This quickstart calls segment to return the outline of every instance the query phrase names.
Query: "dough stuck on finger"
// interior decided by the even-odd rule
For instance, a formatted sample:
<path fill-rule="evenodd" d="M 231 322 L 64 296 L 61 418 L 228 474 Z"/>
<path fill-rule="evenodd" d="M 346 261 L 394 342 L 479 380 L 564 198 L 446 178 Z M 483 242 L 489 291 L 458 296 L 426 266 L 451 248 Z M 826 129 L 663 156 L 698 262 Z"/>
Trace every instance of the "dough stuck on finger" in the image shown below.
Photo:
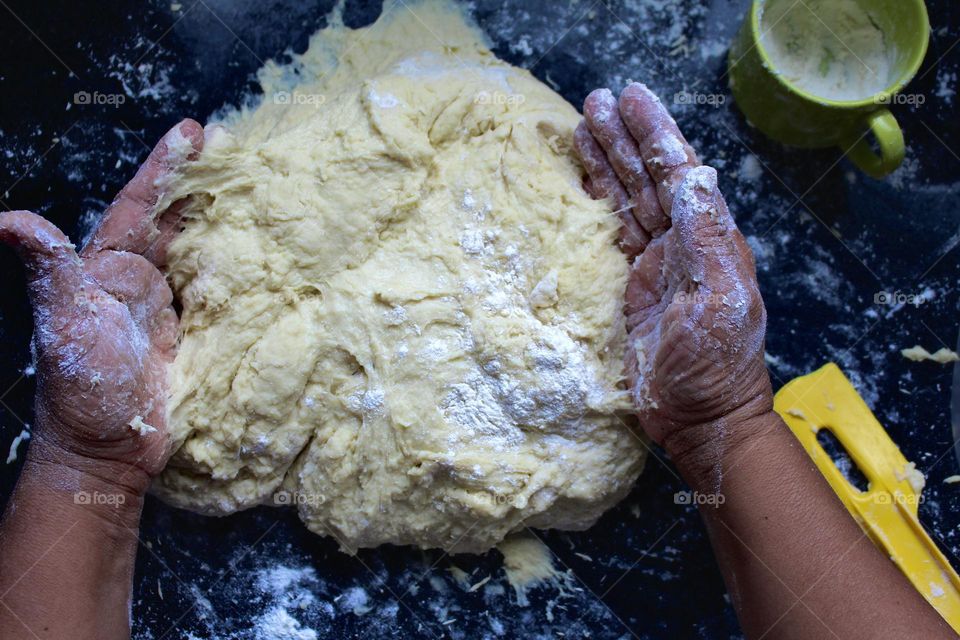
<path fill-rule="evenodd" d="M 582 168 L 569 147 L 580 117 L 574 108 L 528 73 L 496 60 L 459 14 L 428 2 L 412 14 L 401 6 L 369 28 L 354 31 L 340 26 L 311 40 L 311 48 L 296 63 L 310 83 L 296 87 L 267 85 L 262 105 L 231 117 L 230 130 L 169 184 L 171 199 L 194 193 L 185 210 L 185 230 L 169 246 L 166 272 L 182 305 L 181 342 L 170 375 L 169 427 L 178 449 L 153 489 L 172 504 L 207 513 L 228 513 L 260 504 L 296 506 L 307 527 L 322 535 L 335 535 L 346 551 L 388 543 L 471 552 L 485 551 L 522 526 L 582 530 L 629 491 L 642 467 L 646 450 L 617 415 L 631 408 L 622 383 L 626 337 L 622 304 L 629 266 L 615 243 L 621 226 L 606 202 L 592 200 L 581 188 Z M 429 34 L 444 33 L 446 47 Z"/>
<path fill-rule="evenodd" d="M 162 252 L 155 249 L 154 245 L 159 234 L 155 220 L 173 201 L 164 199 L 165 188 L 172 173 L 183 164 L 196 159 L 204 144 L 204 130 L 196 121 L 186 119 L 169 130 L 151 152 L 135 176 L 120 192 L 108 208 L 93 234 L 80 253 L 84 258 L 103 250 L 127 251 L 151 257 Z"/>

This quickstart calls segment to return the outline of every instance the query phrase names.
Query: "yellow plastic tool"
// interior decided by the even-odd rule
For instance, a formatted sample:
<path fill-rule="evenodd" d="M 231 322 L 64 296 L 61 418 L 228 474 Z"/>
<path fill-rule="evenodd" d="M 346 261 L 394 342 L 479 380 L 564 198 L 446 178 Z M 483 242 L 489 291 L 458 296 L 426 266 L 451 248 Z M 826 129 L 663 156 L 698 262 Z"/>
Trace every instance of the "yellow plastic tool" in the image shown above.
<path fill-rule="evenodd" d="M 776 394 L 774 408 L 794 433 L 854 518 L 878 547 L 889 556 L 924 597 L 956 631 L 960 634 L 960 578 L 919 522 L 917 516 L 921 492 L 910 484 L 908 462 L 846 377 L 834 363 L 829 363 L 817 371 L 789 382 Z M 817 432 L 827 428 L 837 439 L 869 482 L 868 491 L 861 491 L 847 480 L 818 441 Z"/>

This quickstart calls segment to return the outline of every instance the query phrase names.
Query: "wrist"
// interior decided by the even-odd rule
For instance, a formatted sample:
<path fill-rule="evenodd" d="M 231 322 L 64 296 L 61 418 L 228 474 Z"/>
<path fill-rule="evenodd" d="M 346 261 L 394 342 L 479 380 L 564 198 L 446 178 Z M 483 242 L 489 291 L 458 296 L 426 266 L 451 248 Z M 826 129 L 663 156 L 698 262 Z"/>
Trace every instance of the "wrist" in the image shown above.
<path fill-rule="evenodd" d="M 21 620 L 43 629 L 43 638 L 129 638 L 128 606 L 132 591 L 132 581 L 139 538 L 139 521 L 143 500 L 142 493 L 129 486 L 105 478 L 107 467 L 57 451 L 48 441 L 34 441 L 7 505 L 0 527 L 0 589 L 4 594 L 0 614 L 0 636 L 22 637 Z"/>
<path fill-rule="evenodd" d="M 40 435 L 30 444 L 25 459 L 21 482 L 30 483 L 39 487 L 73 516 L 80 518 L 91 516 L 110 526 L 118 527 L 122 530 L 138 527 L 140 514 L 150 479 L 146 472 L 134 465 L 117 461 L 94 459 L 71 451 Z"/>
<path fill-rule="evenodd" d="M 664 446 L 678 470 L 692 488 L 708 491 L 716 491 L 726 469 L 746 455 L 760 454 L 764 440 L 782 428 L 782 422 L 772 408 L 753 408 L 746 406 L 740 410 L 708 423 L 687 427 L 674 433 L 664 442 Z"/>

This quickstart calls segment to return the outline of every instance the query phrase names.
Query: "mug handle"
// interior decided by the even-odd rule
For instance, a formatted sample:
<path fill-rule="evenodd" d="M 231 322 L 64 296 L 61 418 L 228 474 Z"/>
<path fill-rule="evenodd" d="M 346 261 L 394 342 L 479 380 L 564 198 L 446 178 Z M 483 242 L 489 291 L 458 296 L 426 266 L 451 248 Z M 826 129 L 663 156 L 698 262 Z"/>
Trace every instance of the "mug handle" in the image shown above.
<path fill-rule="evenodd" d="M 891 173 L 899 167 L 905 156 L 905 145 L 902 130 L 889 109 L 884 108 L 872 112 L 866 115 L 865 124 L 868 128 L 868 133 L 858 138 L 848 135 L 842 145 L 850 159 L 856 166 L 869 176 L 879 179 Z M 879 155 L 872 149 L 867 137 L 871 132 L 881 150 Z"/>

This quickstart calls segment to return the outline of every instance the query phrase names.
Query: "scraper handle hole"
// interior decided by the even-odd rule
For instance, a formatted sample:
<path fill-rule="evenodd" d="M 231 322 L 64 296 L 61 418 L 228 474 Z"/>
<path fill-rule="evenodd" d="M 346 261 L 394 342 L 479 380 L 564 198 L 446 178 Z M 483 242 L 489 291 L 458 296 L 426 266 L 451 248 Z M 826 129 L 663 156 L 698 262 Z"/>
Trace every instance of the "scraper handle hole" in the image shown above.
<path fill-rule="evenodd" d="M 849 483 L 863 493 L 869 490 L 869 481 L 856 464 L 844 446 L 828 427 L 823 427 L 817 433 L 817 441 L 831 459 L 837 468 Z"/>

